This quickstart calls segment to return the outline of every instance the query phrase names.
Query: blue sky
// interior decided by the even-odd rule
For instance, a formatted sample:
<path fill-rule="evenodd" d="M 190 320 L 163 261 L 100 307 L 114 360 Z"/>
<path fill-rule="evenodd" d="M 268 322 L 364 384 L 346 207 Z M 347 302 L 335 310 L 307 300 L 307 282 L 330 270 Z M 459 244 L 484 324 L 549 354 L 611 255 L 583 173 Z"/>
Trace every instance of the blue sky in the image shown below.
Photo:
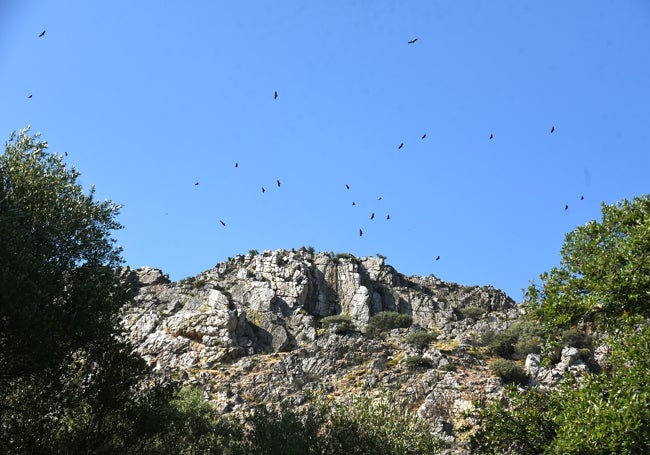
<path fill-rule="evenodd" d="M 574 227 L 600 217 L 600 205 L 648 193 L 650 163 L 650 2 L 643 0 L 534 1 L 390 0 L 266 1 L 2 1 L 0 11 L 0 137 L 29 124 L 80 172 L 83 186 L 96 185 L 97 195 L 125 205 L 119 219 L 126 228 L 115 233 L 128 265 L 161 267 L 174 280 L 197 274 L 232 256 L 257 250 L 311 246 L 320 251 L 348 252 L 359 256 L 386 255 L 388 263 L 404 274 L 430 275 L 467 285 L 494 285 L 519 301 L 528 282 L 558 264 L 564 235 Z"/>

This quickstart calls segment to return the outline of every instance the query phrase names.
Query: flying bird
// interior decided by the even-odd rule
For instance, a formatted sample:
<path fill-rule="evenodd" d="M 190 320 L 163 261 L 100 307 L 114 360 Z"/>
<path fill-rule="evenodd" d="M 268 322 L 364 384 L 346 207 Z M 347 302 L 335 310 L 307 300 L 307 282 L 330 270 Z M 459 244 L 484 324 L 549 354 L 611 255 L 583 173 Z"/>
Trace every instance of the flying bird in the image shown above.
<path fill-rule="evenodd" d="M 401 143 L 398 147 L 398 149 L 402 149 L 404 145 L 404 143 Z"/>
<path fill-rule="evenodd" d="M 427 135 L 426 134 L 426 133 L 422 135 L 421 139 L 425 139 Z"/>
<path fill-rule="evenodd" d="M 349 191 L 350 188 L 351 187 L 347 184 L 345 184 L 346 189 L 348 189 Z"/>
<path fill-rule="evenodd" d="M 418 38 L 415 38 L 409 41 L 408 40 L 408 44 L 413 44 L 418 41 Z"/>
<path fill-rule="evenodd" d="M 194 185 L 196 186 L 200 185 L 199 184 L 198 180 L 197 183 L 196 181 Z"/>
<path fill-rule="evenodd" d="M 47 30 L 44 30 L 37 36 L 42 37 L 45 35 L 46 31 Z"/>
<path fill-rule="evenodd" d="M 491 133 L 489 138 L 490 140 L 494 138 L 492 137 L 494 137 L 492 133 Z"/>
<path fill-rule="evenodd" d="M 352 204 L 354 206 L 357 204 L 353 201 Z"/>
<path fill-rule="evenodd" d="M 262 189 L 262 193 L 264 193 L 266 191 L 264 187 L 260 188 Z"/>
<path fill-rule="evenodd" d="M 584 200 L 584 195 L 581 195 L 580 200 Z"/>
<path fill-rule="evenodd" d="M 225 222 L 222 220 L 220 220 L 220 222 L 222 226 L 226 226 Z"/>
<path fill-rule="evenodd" d="M 568 210 L 569 207 L 568 204 L 565 204 L 565 206 L 564 210 Z"/>
<path fill-rule="evenodd" d="M 553 133 L 555 131 L 555 127 L 553 125 L 550 131 L 550 133 Z"/>
<path fill-rule="evenodd" d="M 438 255 L 435 260 L 438 261 L 440 258 L 440 256 Z"/>
<path fill-rule="evenodd" d="M 380 202 L 382 199 L 381 195 L 378 199 Z"/>
<path fill-rule="evenodd" d="M 362 229 L 359 229 L 359 236 L 362 236 L 363 234 L 363 233 Z"/>
<path fill-rule="evenodd" d="M 390 220 L 390 215 L 388 214 L 386 218 L 388 220 Z"/>
<path fill-rule="evenodd" d="M 370 219 L 372 220 L 372 218 L 373 220 L 375 216 L 374 211 L 371 215 Z"/>
<path fill-rule="evenodd" d="M 279 186 L 280 188 L 281 184 L 280 180 L 276 180 L 278 188 Z"/>
<path fill-rule="evenodd" d="M 238 168 L 238 162 L 235 163 L 235 168 Z"/>
<path fill-rule="evenodd" d="M 278 93 L 276 90 L 274 93 L 274 99 L 277 99 L 278 97 Z"/>

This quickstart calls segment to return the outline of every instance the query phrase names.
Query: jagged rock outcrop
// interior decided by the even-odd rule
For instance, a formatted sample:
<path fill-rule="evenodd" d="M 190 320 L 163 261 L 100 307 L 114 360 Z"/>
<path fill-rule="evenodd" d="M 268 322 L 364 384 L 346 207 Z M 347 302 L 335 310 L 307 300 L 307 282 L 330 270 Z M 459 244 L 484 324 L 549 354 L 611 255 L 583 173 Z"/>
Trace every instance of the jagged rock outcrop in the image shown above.
<path fill-rule="evenodd" d="M 133 305 L 124 313 L 125 326 L 142 354 L 164 368 L 201 366 L 207 368 L 251 354 L 289 351 L 316 340 L 318 323 L 321 317 L 345 313 L 362 333 L 371 315 L 383 311 L 393 311 L 412 315 L 414 324 L 427 329 L 437 329 L 445 339 L 458 338 L 461 344 L 472 330 L 501 329 L 505 321 L 517 316 L 516 304 L 502 292 L 492 287 L 469 287 L 446 283 L 433 277 L 403 277 L 379 258 L 338 257 L 327 253 L 313 254 L 303 250 L 295 251 L 278 250 L 233 258 L 191 279 L 172 284 L 161 271 L 149 268 L 125 271 L 129 278 L 136 286 Z M 464 318 L 459 312 L 467 306 L 481 307 L 488 317 L 479 321 Z"/>
<path fill-rule="evenodd" d="M 200 385 L 221 413 L 243 412 L 253 403 L 272 402 L 300 405 L 313 393 L 321 393 L 343 401 L 352 393 L 375 393 L 390 389 L 398 406 L 411 411 L 435 424 L 442 436 L 453 440 L 454 424 L 474 400 L 498 396 L 502 387 L 500 380 L 489 373 L 487 362 L 473 351 L 472 343 L 486 330 L 502 331 L 521 314 L 516 302 L 494 287 L 463 286 L 444 282 L 434 277 L 405 277 L 378 257 L 356 258 L 346 254 L 316 253 L 301 249 L 296 251 L 281 250 L 236 256 L 192 278 L 173 283 L 159 270 L 148 268 L 120 272 L 133 284 L 133 303 L 124 310 L 123 321 L 127 333 L 141 355 L 158 369 L 187 382 Z M 411 315 L 413 323 L 409 329 L 394 329 L 378 339 L 363 336 L 370 317 L 384 310 Z M 323 330 L 320 322 L 324 317 L 343 314 L 350 318 L 354 331 Z M 425 347 L 417 347 L 405 341 L 410 333 L 424 330 L 434 333 L 437 340 Z"/>

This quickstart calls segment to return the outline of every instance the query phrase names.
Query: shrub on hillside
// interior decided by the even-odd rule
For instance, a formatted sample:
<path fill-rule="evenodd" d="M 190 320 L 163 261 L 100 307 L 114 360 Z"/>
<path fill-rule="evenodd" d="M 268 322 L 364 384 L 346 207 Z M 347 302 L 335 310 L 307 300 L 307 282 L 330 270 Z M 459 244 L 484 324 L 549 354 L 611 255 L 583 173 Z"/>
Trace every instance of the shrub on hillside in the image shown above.
<path fill-rule="evenodd" d="M 424 349 L 431 343 L 435 340 L 437 336 L 434 332 L 426 330 L 419 330 L 411 333 L 406 337 L 406 341 L 410 344 L 419 349 Z"/>
<path fill-rule="evenodd" d="M 342 314 L 338 314 L 325 317 L 321 319 L 321 325 L 324 329 L 328 330 L 332 330 L 335 334 L 345 334 L 355 330 L 355 327 L 349 316 Z"/>
<path fill-rule="evenodd" d="M 410 356 L 405 359 L 404 363 L 408 369 L 413 370 L 420 368 L 427 369 L 432 367 L 433 363 L 431 359 L 424 357 L 420 355 L 413 355 L 415 356 Z"/>
<path fill-rule="evenodd" d="M 475 320 L 481 318 L 487 312 L 483 308 L 476 306 L 469 306 L 459 309 L 460 312 L 464 318 L 474 319 Z"/>
<path fill-rule="evenodd" d="M 374 315 L 369 320 L 366 329 L 366 335 L 371 337 L 396 328 L 407 328 L 411 326 L 413 321 L 411 316 L 390 311 L 380 312 Z"/>
<path fill-rule="evenodd" d="M 493 354 L 506 359 L 522 359 L 531 353 L 539 353 L 543 340 L 543 328 L 532 320 L 522 319 L 513 324 L 502 332 L 498 333 L 491 331 L 484 332 L 480 342 Z"/>
<path fill-rule="evenodd" d="M 506 359 L 495 359 L 490 365 L 491 371 L 498 376 L 507 384 L 515 384 L 524 385 L 528 382 L 529 378 L 525 371 L 518 364 Z"/>

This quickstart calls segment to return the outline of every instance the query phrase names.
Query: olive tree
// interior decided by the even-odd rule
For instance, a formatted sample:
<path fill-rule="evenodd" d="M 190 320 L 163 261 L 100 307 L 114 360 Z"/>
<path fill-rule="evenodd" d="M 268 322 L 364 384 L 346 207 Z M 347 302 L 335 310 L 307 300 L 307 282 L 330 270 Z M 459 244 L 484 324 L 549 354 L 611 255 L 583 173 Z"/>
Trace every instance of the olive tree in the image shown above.
<path fill-rule="evenodd" d="M 130 298 L 129 288 L 115 271 L 122 261 L 121 252 L 111 234 L 122 226 L 116 221 L 120 206 L 112 201 L 96 201 L 93 188 L 86 192 L 78 182 L 79 172 L 66 166 L 62 155 L 48 152 L 47 143 L 25 129 L 11 135 L 0 158 L 0 397 L 0 453 L 124 453 L 130 451 L 164 453 L 178 441 L 187 441 L 196 428 L 186 430 L 188 422 L 202 421 L 201 425 L 211 425 L 208 414 L 202 411 L 188 420 L 188 411 L 179 409 L 178 388 L 156 377 L 120 333 L 119 310 Z"/>

